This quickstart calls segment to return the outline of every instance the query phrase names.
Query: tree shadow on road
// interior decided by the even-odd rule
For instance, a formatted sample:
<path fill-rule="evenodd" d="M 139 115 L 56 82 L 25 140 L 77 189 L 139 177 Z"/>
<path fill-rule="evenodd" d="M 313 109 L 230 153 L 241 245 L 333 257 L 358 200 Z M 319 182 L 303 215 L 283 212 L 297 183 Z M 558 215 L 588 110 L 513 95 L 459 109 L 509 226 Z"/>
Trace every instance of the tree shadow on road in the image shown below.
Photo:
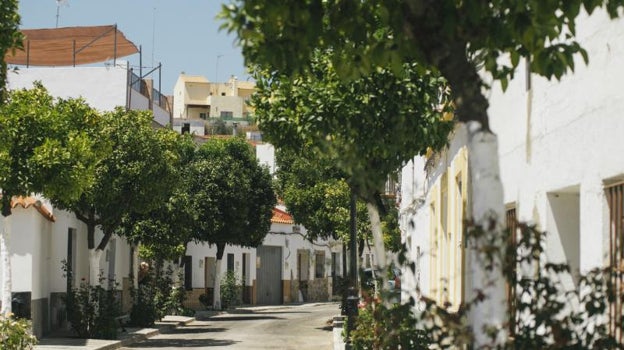
<path fill-rule="evenodd" d="M 284 318 L 272 316 L 263 316 L 257 315 L 259 316 L 223 316 L 211 318 L 208 320 L 212 322 L 223 321 L 236 321 L 257 320 L 265 320 L 270 319 L 275 320 L 282 319 Z"/>
<path fill-rule="evenodd" d="M 126 346 L 129 348 L 200 348 L 205 347 L 228 346 L 238 343 L 239 341 L 218 339 L 183 339 L 175 338 L 173 339 L 151 339 L 138 343 L 133 344 Z"/>
<path fill-rule="evenodd" d="M 304 311 L 261 311 L 253 313 L 257 315 L 272 314 L 309 314 L 312 312 Z"/>
<path fill-rule="evenodd" d="M 228 328 L 214 327 L 195 327 L 183 326 L 185 327 L 180 327 L 168 330 L 162 332 L 160 333 L 167 334 L 191 334 L 206 333 L 223 332 L 228 330 Z"/>

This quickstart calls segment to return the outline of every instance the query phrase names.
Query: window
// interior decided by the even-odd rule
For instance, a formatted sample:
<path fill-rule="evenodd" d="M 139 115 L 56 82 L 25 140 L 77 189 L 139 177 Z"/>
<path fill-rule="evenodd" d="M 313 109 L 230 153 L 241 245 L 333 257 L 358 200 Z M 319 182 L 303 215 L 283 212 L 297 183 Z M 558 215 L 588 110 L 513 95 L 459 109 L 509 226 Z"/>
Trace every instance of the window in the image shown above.
<path fill-rule="evenodd" d="M 182 125 L 181 132 L 183 134 L 189 134 L 190 132 L 190 123 L 185 123 Z"/>
<path fill-rule="evenodd" d="M 325 273 L 325 253 L 321 251 L 317 251 L 315 254 L 315 278 L 323 278 Z"/>
<path fill-rule="evenodd" d="M 220 117 L 223 119 L 233 119 L 233 112 L 231 111 L 221 111 L 220 113 Z"/>
<path fill-rule="evenodd" d="M 515 268 L 511 277 L 511 281 L 507 283 L 506 287 L 508 304 L 509 318 L 509 331 L 512 336 L 515 334 L 516 314 L 516 286 L 517 282 Z M 516 210 L 515 206 L 509 206 L 506 211 L 506 224 L 509 234 L 508 243 L 514 248 L 517 244 L 517 232 L 518 226 L 516 216 Z M 516 249 L 511 249 L 508 251 L 511 255 L 507 256 L 509 263 L 513 263 L 516 259 Z"/>
<path fill-rule="evenodd" d="M 192 290 L 192 256 L 184 256 L 183 260 L 184 270 L 184 286 L 186 290 Z"/>
<path fill-rule="evenodd" d="M 67 291 L 74 287 L 75 276 L 76 272 L 76 228 L 68 228 L 67 251 L 67 260 L 66 258 L 67 266 L 67 272 L 66 276 L 67 280 Z"/>
<path fill-rule="evenodd" d="M 207 113 L 203 112 L 200 112 L 199 114 L 199 118 L 205 120 L 207 119 Z"/>
<path fill-rule="evenodd" d="M 227 256 L 227 271 L 229 272 L 233 272 L 234 270 L 234 254 L 230 253 Z"/>

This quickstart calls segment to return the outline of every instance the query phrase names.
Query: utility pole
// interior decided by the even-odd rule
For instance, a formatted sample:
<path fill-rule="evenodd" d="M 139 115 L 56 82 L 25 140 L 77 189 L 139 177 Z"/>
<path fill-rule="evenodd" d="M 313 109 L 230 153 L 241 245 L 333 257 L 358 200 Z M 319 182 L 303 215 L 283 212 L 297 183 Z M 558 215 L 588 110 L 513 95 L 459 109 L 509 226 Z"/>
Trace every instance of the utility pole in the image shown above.
<path fill-rule="evenodd" d="M 216 64 L 215 79 L 214 83 L 218 82 L 218 76 L 219 66 L 219 62 L 220 58 L 224 56 L 223 54 L 218 54 L 216 58 Z"/>

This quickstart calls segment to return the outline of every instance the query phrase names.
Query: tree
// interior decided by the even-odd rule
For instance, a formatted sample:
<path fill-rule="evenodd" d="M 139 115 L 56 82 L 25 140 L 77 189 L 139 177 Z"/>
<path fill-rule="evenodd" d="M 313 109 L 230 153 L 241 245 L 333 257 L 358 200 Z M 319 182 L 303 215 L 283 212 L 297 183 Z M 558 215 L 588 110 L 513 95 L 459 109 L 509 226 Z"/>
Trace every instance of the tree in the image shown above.
<path fill-rule="evenodd" d="M 176 152 L 177 133 L 168 129 L 153 129 L 151 113 L 143 111 L 128 111 L 118 108 L 113 111 L 104 113 L 102 127 L 98 129 L 98 142 L 110 150 L 101 157 L 93 173 L 95 181 L 77 200 L 53 200 L 54 205 L 73 211 L 78 219 L 86 224 L 90 266 L 90 285 L 99 285 L 100 258 L 111 237 L 121 229 L 124 217 L 147 213 L 166 202 L 177 178 L 177 168 L 180 156 Z M 100 227 L 104 234 L 96 246 L 95 227 Z"/>
<path fill-rule="evenodd" d="M 0 3 L 0 58 L 0 103 L 3 103 L 7 97 L 7 64 L 4 58 L 10 50 L 22 48 L 22 43 L 23 37 L 19 29 L 19 25 L 21 20 L 18 11 L 18 0 L 2 0 Z"/>
<path fill-rule="evenodd" d="M 193 227 L 192 223 L 198 220 L 196 213 L 193 209 L 191 195 L 189 189 L 190 183 L 188 166 L 192 160 L 195 150 L 195 146 L 191 138 L 186 136 L 179 136 L 171 146 L 176 156 L 176 179 L 163 195 L 164 202 L 148 211 L 135 212 L 124 214 L 118 234 L 126 238 L 130 243 L 141 244 L 143 251 L 147 254 L 146 258 L 152 260 L 163 260 L 180 261 L 186 250 L 186 244 L 192 240 Z"/>
<path fill-rule="evenodd" d="M 282 199 L 289 212 L 297 223 L 303 225 L 307 231 L 307 238 L 312 241 L 319 238 L 325 239 L 329 238 L 340 239 L 346 244 L 349 240 L 349 212 L 350 190 L 343 173 L 338 170 L 330 159 L 314 156 L 314 160 L 307 158 L 312 155 L 308 148 L 295 152 L 284 149 L 278 149 L 276 155 L 277 170 L 276 175 L 277 192 Z M 358 208 L 358 224 L 358 237 L 367 240 L 370 236 L 370 227 L 365 207 L 361 205 Z"/>
<path fill-rule="evenodd" d="M 210 139 L 198 149 L 190 168 L 191 185 L 189 190 L 192 195 L 192 202 L 199 219 L 194 228 L 194 241 L 215 244 L 217 248 L 214 296 L 214 308 L 220 310 L 220 268 L 226 244 L 238 245 L 246 247 L 255 247 L 261 244 L 265 236 L 270 230 L 272 211 L 276 203 L 271 177 L 267 169 L 259 165 L 250 146 L 245 140 L 238 138 Z"/>
<path fill-rule="evenodd" d="M 388 69 L 381 68 L 368 76 L 345 82 L 339 77 L 332 64 L 328 53 L 316 51 L 307 74 L 292 80 L 290 76 L 261 69 L 256 71 L 258 93 L 252 98 L 259 126 L 269 141 L 279 148 L 297 148 L 301 144 L 310 144 L 309 148 L 316 158 L 326 157 L 335 161 L 336 165 L 344 174 L 351 190 L 366 202 L 377 258 L 378 270 L 385 270 L 387 262 L 379 210 L 386 214 L 381 195 L 387 180 L 408 160 L 416 154 L 424 154 L 428 148 L 438 149 L 446 144 L 448 135 L 452 128 L 452 123 L 443 119 L 447 94 L 444 80 L 435 74 L 427 72 L 412 64 L 405 64 L 400 74 L 395 74 Z"/>
<path fill-rule="evenodd" d="M 3 264 L 2 289 L 2 313 L 11 312 L 11 292 L 10 259 L 8 250 L 11 225 L 11 201 L 14 196 L 28 196 L 32 194 L 40 194 L 49 199 L 68 201 L 76 199 L 94 180 L 92 171 L 98 158 L 98 150 L 87 130 L 98 120 L 96 114 L 81 99 L 55 100 L 41 84 L 36 84 L 32 90 L 18 90 L 9 92 L 5 101 L 0 107 L 0 187 L 2 191 L 1 206 L 4 227 L 0 234 L 0 245 Z"/>
<path fill-rule="evenodd" d="M 560 78 L 575 67 L 575 56 L 581 55 L 587 63 L 587 53 L 575 40 L 575 20 L 582 8 L 590 14 L 598 8 L 605 8 L 612 18 L 617 17 L 624 2 L 620 0 L 581 0 L 559 1 L 530 0 L 521 2 L 509 0 L 485 1 L 420 1 L 416 0 L 328 1 L 315 0 L 282 2 L 278 4 L 264 0 L 238 0 L 223 9 L 221 16 L 228 21 L 223 26 L 237 33 L 247 62 L 295 76 L 308 68 L 317 48 L 331 49 L 331 60 L 341 76 L 350 77 L 371 73 L 390 62 L 395 72 L 403 62 L 417 62 L 422 67 L 438 72 L 447 79 L 452 90 L 456 119 L 463 123 L 467 133 L 473 198 L 470 212 L 474 230 L 483 231 L 472 243 L 482 251 L 503 251 L 502 229 L 504 211 L 498 165 L 496 137 L 489 128 L 487 112 L 488 104 L 484 91 L 485 85 L 480 71 L 485 71 L 505 89 L 522 57 L 527 59 L 531 72 L 550 78 Z M 481 294 L 488 296 L 488 301 L 476 307 L 470 318 L 477 347 L 491 343 L 502 344 L 504 333 L 493 341 L 483 329 L 490 326 L 503 330 L 506 316 L 500 259 L 486 268 L 477 264 L 485 256 L 476 251 L 470 258 L 473 262 L 472 286 Z"/>

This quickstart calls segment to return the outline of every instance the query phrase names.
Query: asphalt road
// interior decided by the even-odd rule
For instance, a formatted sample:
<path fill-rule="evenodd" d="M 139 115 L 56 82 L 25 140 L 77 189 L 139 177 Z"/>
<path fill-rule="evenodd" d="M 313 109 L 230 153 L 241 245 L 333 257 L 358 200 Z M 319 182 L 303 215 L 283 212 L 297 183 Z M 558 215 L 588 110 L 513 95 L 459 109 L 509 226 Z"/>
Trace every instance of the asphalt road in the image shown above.
<path fill-rule="evenodd" d="M 331 319 L 340 313 L 337 303 L 316 303 L 290 306 L 257 307 L 241 309 L 211 317 L 204 320 L 199 320 L 176 329 L 122 349 L 207 349 L 295 349 L 299 350 L 308 349 L 332 349 L 333 335 L 331 325 Z"/>

